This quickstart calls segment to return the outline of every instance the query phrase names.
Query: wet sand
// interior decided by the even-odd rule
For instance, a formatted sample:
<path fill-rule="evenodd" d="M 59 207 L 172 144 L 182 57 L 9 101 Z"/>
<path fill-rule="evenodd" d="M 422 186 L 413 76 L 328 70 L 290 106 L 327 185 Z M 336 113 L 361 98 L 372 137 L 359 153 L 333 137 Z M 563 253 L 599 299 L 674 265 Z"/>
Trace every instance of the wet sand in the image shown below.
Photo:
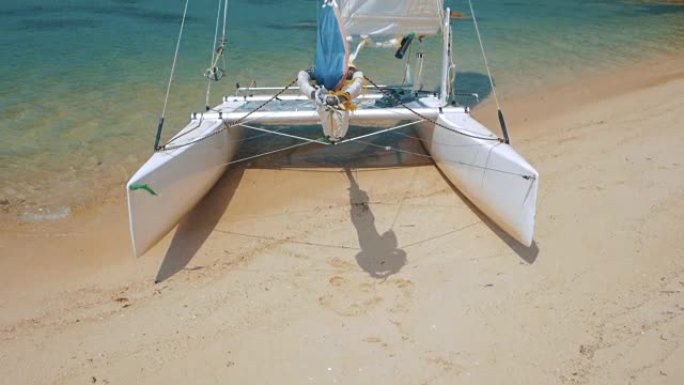
<path fill-rule="evenodd" d="M 61 221 L 27 224 L 4 218 L 0 226 L 0 383 L 12 384 L 146 383 L 401 384 L 679 384 L 684 382 L 684 248 L 684 153 L 679 147 L 684 141 L 684 57 L 655 60 L 537 94 L 507 96 L 504 104 L 514 145 L 541 173 L 535 242 L 529 249 L 514 242 L 472 208 L 426 158 L 355 146 L 334 154 L 310 149 L 232 169 L 178 228 L 141 259 L 131 257 L 123 195 Z M 473 111 L 489 127 L 497 126 L 490 101 Z M 420 153 L 420 142 L 402 138 L 403 148 Z"/>

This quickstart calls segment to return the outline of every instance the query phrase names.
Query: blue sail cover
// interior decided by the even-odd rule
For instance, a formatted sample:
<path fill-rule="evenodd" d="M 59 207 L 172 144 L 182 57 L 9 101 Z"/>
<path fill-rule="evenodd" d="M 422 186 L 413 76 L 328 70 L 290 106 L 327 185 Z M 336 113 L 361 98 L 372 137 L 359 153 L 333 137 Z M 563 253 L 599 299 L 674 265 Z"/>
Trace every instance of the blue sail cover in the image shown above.
<path fill-rule="evenodd" d="M 343 86 L 347 71 L 348 59 L 348 46 L 343 29 L 343 25 L 339 11 L 335 2 L 327 2 L 323 7 L 319 20 L 314 72 L 317 85 L 322 85 L 329 90 L 337 90 Z"/>

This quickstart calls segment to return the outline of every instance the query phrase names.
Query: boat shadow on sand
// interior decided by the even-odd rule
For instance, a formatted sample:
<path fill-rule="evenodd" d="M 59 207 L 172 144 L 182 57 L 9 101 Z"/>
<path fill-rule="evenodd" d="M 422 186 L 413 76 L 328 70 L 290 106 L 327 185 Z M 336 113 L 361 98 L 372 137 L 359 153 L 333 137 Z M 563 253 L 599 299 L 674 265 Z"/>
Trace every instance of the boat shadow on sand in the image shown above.
<path fill-rule="evenodd" d="M 159 283 L 171 277 L 175 274 L 184 269 L 196 254 L 214 230 L 220 219 L 226 210 L 235 193 L 244 172 L 244 166 L 231 168 L 224 174 L 207 194 L 180 222 L 174 234 L 169 247 L 160 266 L 154 282 Z"/>
<path fill-rule="evenodd" d="M 346 167 L 345 172 L 350 184 L 349 191 L 351 220 L 356 230 L 361 251 L 355 257 L 358 265 L 373 278 L 384 279 L 398 272 L 407 263 L 407 256 L 405 251 L 398 248 L 398 240 L 392 228 L 380 235 L 375 225 L 375 217 L 369 205 L 369 197 L 365 190 L 361 190 L 350 169 Z"/>
<path fill-rule="evenodd" d="M 263 157 L 248 163 L 231 166 L 206 195 L 179 223 L 156 276 L 155 282 L 160 283 L 185 269 L 212 233 L 227 209 L 239 185 L 246 168 L 278 169 L 283 168 L 332 168 L 348 170 L 351 213 L 351 219 L 358 235 L 361 250 L 356 257 L 359 266 L 374 278 L 385 278 L 397 272 L 406 262 L 406 252 L 397 248 L 397 237 L 391 229 L 383 234 L 379 234 L 375 226 L 375 218 L 368 205 L 368 194 L 360 189 L 350 170 L 368 168 L 386 168 L 429 165 L 433 163 L 429 158 L 384 150 L 387 146 L 425 155 L 419 140 L 408 137 L 413 135 L 409 129 L 394 135 L 381 136 L 370 138 L 364 143 L 352 143 L 342 146 L 320 147 L 313 146 L 289 150 L 279 154 Z M 265 152 L 291 145 L 292 141 L 286 138 L 265 138 L 257 134 L 250 134 L 259 140 L 251 141 L 249 135 L 245 138 L 243 146 L 238 152 L 236 159 L 251 157 L 256 150 Z M 356 127 L 351 129 L 350 135 L 356 135 L 375 129 L 371 127 Z M 320 132 L 320 126 L 301 126 L 297 132 Z"/>
<path fill-rule="evenodd" d="M 476 216 L 495 234 L 505 243 L 524 261 L 529 264 L 531 264 L 535 262 L 539 253 L 539 247 L 534 239 L 529 247 L 522 244 L 508 234 L 483 213 L 460 191 L 455 187 L 439 168 L 436 168 L 445 182 L 449 185 L 453 192 L 461 198 L 461 199 Z"/>

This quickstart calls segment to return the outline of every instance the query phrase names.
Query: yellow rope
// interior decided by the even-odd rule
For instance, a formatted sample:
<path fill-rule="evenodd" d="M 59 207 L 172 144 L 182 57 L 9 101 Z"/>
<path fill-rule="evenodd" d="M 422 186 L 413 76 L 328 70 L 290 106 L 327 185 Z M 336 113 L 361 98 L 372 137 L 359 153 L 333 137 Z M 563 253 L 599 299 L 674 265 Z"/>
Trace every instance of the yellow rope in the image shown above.
<path fill-rule="evenodd" d="M 330 91 L 328 95 L 336 96 L 341 103 L 345 111 L 353 111 L 357 109 L 357 105 L 353 103 L 350 93 L 341 89 L 340 91 Z"/>

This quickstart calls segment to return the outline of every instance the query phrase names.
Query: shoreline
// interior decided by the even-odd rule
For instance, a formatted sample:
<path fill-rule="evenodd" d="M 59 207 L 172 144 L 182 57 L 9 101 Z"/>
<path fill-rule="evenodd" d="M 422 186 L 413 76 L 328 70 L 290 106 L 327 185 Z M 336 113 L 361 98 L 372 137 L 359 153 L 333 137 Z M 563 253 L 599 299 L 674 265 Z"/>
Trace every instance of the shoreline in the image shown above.
<path fill-rule="evenodd" d="M 662 54 L 609 71 L 598 73 L 587 72 L 578 77 L 578 81 L 557 83 L 550 89 L 525 90 L 500 95 L 503 110 L 508 123 L 515 126 L 511 133 L 524 137 L 531 132 L 526 126 L 529 120 L 538 121 L 546 118 L 534 115 L 540 104 L 544 107 L 544 116 L 559 116 L 569 113 L 573 110 L 604 99 L 665 83 L 684 76 L 684 55 Z M 45 211 L 46 215 L 55 214 L 54 219 L 38 220 L 22 219 L 23 215 L 31 216 L 35 210 L 22 213 L 4 203 L 0 207 L 0 228 L 7 230 L 14 226 L 25 227 L 34 225 L 39 227 L 55 223 L 68 222 L 99 208 L 104 205 L 117 205 L 125 200 L 125 192 L 121 186 L 121 191 L 107 194 L 100 200 L 93 198 L 87 200 L 83 203 L 75 203 L 66 207 L 70 212 L 62 220 L 58 212 Z M 499 125 L 492 95 L 474 106 L 472 112 L 473 116 L 496 133 Z M 136 169 L 119 171 L 130 176 Z"/>
<path fill-rule="evenodd" d="M 652 59 L 609 74 L 584 78 L 556 89 L 503 100 L 513 144 L 541 173 L 535 250 L 511 245 L 467 206 L 430 163 L 417 162 L 406 168 L 364 169 L 353 176 L 367 197 L 368 216 L 354 211 L 359 198 L 347 190 L 349 182 L 341 169 L 276 169 L 274 160 L 229 171 L 182 226 L 140 259 L 131 258 L 124 195 L 74 212 L 72 218 L 53 222 L 29 223 L 1 222 L 0 265 L 0 376 L 14 383 L 76 383 L 89 381 L 163 383 L 191 380 L 200 367 L 204 382 L 267 382 L 277 376 L 282 383 L 383 382 L 414 383 L 606 383 L 675 384 L 683 381 L 684 291 L 684 245 L 680 239 L 684 221 L 681 133 L 684 81 L 684 56 Z M 491 98 L 473 110 L 473 115 L 495 132 L 498 124 Z M 359 245 L 362 237 L 369 237 L 373 252 L 392 256 L 382 268 L 373 264 Z M 392 272 L 382 280 L 373 277 L 381 268 Z M 383 153 L 371 160 L 383 165 Z"/>
<path fill-rule="evenodd" d="M 72 157 L 75 169 L 70 162 L 65 162 L 62 170 L 63 178 L 43 172 L 34 175 L 35 185 L 28 179 L 0 186 L 0 223 L 15 224 L 46 216 L 49 223 L 51 217 L 69 216 L 73 212 L 85 211 L 101 205 L 102 201 L 122 199 L 123 194 L 119 190 L 124 183 L 147 158 L 151 154 L 136 152 L 116 160 L 111 147 L 107 147 L 105 155 L 90 154 L 82 158 Z M 597 100 L 610 96 L 609 91 L 614 94 L 629 91 L 629 87 L 612 84 L 604 78 L 620 80 L 621 76 L 611 76 L 612 73 L 625 73 L 630 72 L 636 77 L 642 77 L 648 81 L 652 78 L 651 71 L 659 72 L 666 71 L 671 74 L 677 71 L 672 64 L 669 69 L 664 64 L 677 59 L 677 54 L 662 52 L 650 58 L 642 58 L 634 64 L 616 64 L 616 68 L 597 73 L 588 67 L 583 69 L 577 68 L 577 77 L 580 82 L 589 83 L 586 79 L 593 79 L 605 85 L 602 87 L 592 87 L 600 92 L 593 94 L 583 93 L 571 82 L 565 81 L 567 73 L 549 80 L 550 88 L 542 89 L 532 84 L 529 88 L 517 86 L 499 89 L 501 99 L 506 117 L 514 124 L 525 119 L 521 114 L 533 115 L 534 111 L 534 104 L 529 102 L 533 97 L 541 101 L 554 95 L 565 98 L 564 102 L 545 104 L 555 109 L 544 113 L 556 114 L 566 106 L 576 106 L 583 102 L 578 99 Z M 495 131 L 498 126 L 496 111 L 492 112 L 493 97 L 489 94 L 480 105 L 475 107 L 474 114 Z M 466 72 L 464 76 L 475 75 L 473 88 L 487 94 L 488 82 L 484 74 Z M 176 124 L 175 128 L 179 128 L 187 122 L 183 112 L 182 117 L 174 117 Z M 39 193 L 47 196 L 54 195 L 59 198 L 32 199 L 31 194 Z M 141 148 L 140 143 L 124 142 L 117 138 L 119 146 L 133 145 L 137 149 Z M 643 82 L 630 80 L 626 83 L 635 88 L 641 87 Z M 55 182 L 54 186 L 40 183 L 42 177 Z M 149 97 L 154 96 L 149 89 L 137 90 Z M 149 116 L 150 111 L 143 110 L 139 111 L 140 118 Z M 21 164 L 12 163 L 11 167 L 19 172 Z M 30 168 L 37 168 L 36 162 L 32 161 Z M 523 99 L 523 103 L 515 103 L 519 99 Z M 457 75 L 457 88 L 460 81 Z M 73 193 L 66 191 L 68 187 Z M 70 195 L 72 200 L 66 200 Z"/>
<path fill-rule="evenodd" d="M 566 133 L 559 131 L 555 133 L 547 131 L 543 124 L 547 121 L 558 121 L 578 109 L 585 108 L 597 102 L 661 85 L 673 80 L 684 78 L 684 55 L 655 57 L 610 73 L 592 75 L 571 83 L 563 84 L 551 90 L 533 92 L 522 95 L 515 95 L 502 98 L 502 104 L 514 145 L 523 156 L 527 157 L 537 135 L 564 137 Z M 121 191 L 110 194 L 100 201 L 94 200 L 74 207 L 68 218 L 35 222 L 22 221 L 19 216 L 0 215 L 0 231 L 8 235 L 4 249 L 21 251 L 20 257 L 0 258 L 0 266 L 29 267 L 21 260 L 28 259 L 40 261 L 40 245 L 23 246 L 25 239 L 33 237 L 43 238 L 45 243 L 55 239 L 67 249 L 73 250 L 79 242 L 93 243 L 89 240 L 101 238 L 100 232 L 114 229 L 119 250 L 127 255 L 129 240 L 124 186 L 119 186 Z M 113 262 L 125 262 L 130 255 L 94 260 L 85 256 L 79 257 L 79 253 L 67 252 L 49 260 L 55 263 L 48 270 L 56 275 L 65 274 L 70 277 L 69 271 L 78 266 L 86 267 L 83 272 L 96 270 Z M 497 134 L 499 126 L 493 96 L 473 108 L 473 116 Z M 277 158 L 271 157 L 257 163 L 278 173 Z M 11 276 L 1 280 L 0 288 L 13 281 Z M 231 179 L 232 168 L 222 179 Z M 241 165 L 239 173 L 245 173 L 245 167 Z M 543 109 L 544 116 L 536 114 Z M 64 269 L 59 269 L 63 265 L 69 265 Z M 530 161 L 535 164 L 533 156 Z"/>
<path fill-rule="evenodd" d="M 631 65 L 600 73 L 586 73 L 575 81 L 562 83 L 550 89 L 541 89 L 530 92 L 506 95 L 502 99 L 502 107 L 507 118 L 511 120 L 512 124 L 520 126 L 517 131 L 523 136 L 531 131 L 523 125 L 530 121 L 540 121 L 546 118 L 535 114 L 543 105 L 543 112 L 545 116 L 558 117 L 596 102 L 643 89 L 663 84 L 673 80 L 681 79 L 684 75 L 684 55 L 659 55 L 636 62 Z M 479 105 L 474 107 L 472 114 L 485 125 L 495 130 L 499 126 L 493 98 L 492 96 Z"/>

